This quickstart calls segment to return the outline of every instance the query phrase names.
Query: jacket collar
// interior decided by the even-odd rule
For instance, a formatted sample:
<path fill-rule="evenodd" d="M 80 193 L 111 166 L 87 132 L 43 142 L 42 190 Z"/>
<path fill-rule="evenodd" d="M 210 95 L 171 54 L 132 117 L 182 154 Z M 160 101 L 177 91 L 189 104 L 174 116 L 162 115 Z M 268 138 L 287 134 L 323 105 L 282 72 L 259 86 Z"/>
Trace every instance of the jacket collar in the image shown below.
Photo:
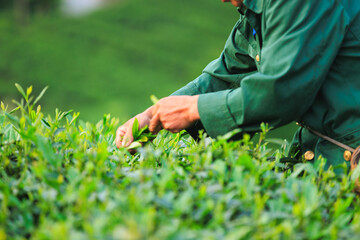
<path fill-rule="evenodd" d="M 246 7 L 255 13 L 258 14 L 262 13 L 263 10 L 264 0 L 244 0 L 243 3 Z"/>

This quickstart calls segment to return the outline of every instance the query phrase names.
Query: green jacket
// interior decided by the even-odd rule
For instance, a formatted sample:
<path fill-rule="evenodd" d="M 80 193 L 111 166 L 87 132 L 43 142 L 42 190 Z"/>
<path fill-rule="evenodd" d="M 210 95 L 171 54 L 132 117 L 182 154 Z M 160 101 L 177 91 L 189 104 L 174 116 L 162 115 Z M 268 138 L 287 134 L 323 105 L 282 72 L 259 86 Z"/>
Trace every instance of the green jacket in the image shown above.
<path fill-rule="evenodd" d="M 359 0 L 310 0 L 300 1 L 278 0 L 244 0 L 244 7 L 238 9 L 241 14 L 227 41 L 221 56 L 207 66 L 199 77 L 172 95 L 200 95 L 198 105 L 201 122 L 194 127 L 196 131 L 202 125 L 211 137 L 222 135 L 234 129 L 241 128 L 245 133 L 258 131 L 261 122 L 266 122 L 273 127 L 278 127 L 293 121 L 298 121 L 328 136 L 355 147 L 360 144 L 360 7 Z M 321 155 L 328 159 L 328 164 L 338 165 L 344 162 L 343 154 L 344 150 L 316 137 L 304 129 L 295 136 L 294 143 L 299 143 L 298 147 L 301 153 L 311 150 L 315 152 L 315 158 Z"/>

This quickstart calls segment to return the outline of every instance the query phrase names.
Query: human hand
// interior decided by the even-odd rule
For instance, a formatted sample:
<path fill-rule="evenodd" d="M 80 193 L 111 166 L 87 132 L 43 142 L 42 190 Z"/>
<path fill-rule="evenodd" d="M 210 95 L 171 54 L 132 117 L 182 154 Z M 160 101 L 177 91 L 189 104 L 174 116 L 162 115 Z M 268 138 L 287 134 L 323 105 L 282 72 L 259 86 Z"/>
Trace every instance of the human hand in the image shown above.
<path fill-rule="evenodd" d="M 200 119 L 198 111 L 198 102 L 199 94 L 194 96 L 172 96 L 164 98 L 158 101 L 154 106 L 152 110 L 152 117 L 150 122 L 149 129 L 152 133 L 158 133 L 162 128 L 172 132 L 178 132 L 191 126 L 195 121 Z"/>
<path fill-rule="evenodd" d="M 150 124 L 150 121 L 152 117 L 152 111 L 153 107 L 149 107 L 146 111 L 137 115 L 129 120 L 124 124 L 117 129 L 116 133 L 116 137 L 115 141 L 118 148 L 123 147 L 127 147 L 134 141 L 134 137 L 132 131 L 135 118 L 138 120 L 139 125 L 139 129 L 141 129 L 146 126 Z"/>

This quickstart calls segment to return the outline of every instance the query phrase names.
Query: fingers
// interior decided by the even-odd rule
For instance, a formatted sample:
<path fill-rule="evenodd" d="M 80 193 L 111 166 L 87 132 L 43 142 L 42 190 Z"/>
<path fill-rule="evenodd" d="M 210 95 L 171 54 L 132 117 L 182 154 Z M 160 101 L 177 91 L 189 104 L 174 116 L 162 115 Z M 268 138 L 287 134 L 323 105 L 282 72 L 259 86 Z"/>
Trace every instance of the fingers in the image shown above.
<path fill-rule="evenodd" d="M 131 131 L 128 131 L 125 135 L 122 142 L 122 146 L 124 147 L 128 147 L 134 140 L 133 136 Z"/>
<path fill-rule="evenodd" d="M 134 140 L 132 133 L 133 123 L 134 123 L 134 119 L 132 119 L 130 123 L 128 125 L 127 130 L 124 136 L 123 137 L 122 141 L 121 146 L 126 147 L 128 147 Z"/>
<path fill-rule="evenodd" d="M 154 133 L 158 133 L 162 128 L 161 122 L 158 115 L 155 117 L 153 117 L 157 111 L 157 107 L 153 106 L 144 111 L 144 112 L 137 115 L 118 128 L 116 132 L 116 137 L 115 141 L 118 148 L 123 147 L 128 147 L 134 140 L 134 138 L 132 134 L 132 130 L 135 118 L 138 119 L 139 125 L 139 129 L 140 129 L 146 126 L 149 126 L 150 131 Z"/>
<path fill-rule="evenodd" d="M 122 147 L 126 147 L 130 145 L 133 142 L 132 129 L 134 121 L 134 119 L 131 119 L 123 125 L 118 128 L 116 132 L 116 140 L 115 138 L 116 145 L 118 148 Z"/>
<path fill-rule="evenodd" d="M 152 133 L 157 134 L 162 128 L 161 122 L 160 120 L 160 116 L 159 114 L 155 114 L 154 116 L 153 114 L 153 117 L 150 122 L 149 129 Z"/>
<path fill-rule="evenodd" d="M 122 141 L 127 129 L 128 128 L 124 125 L 123 125 L 119 127 L 116 132 L 116 137 L 115 142 L 117 147 L 120 148 L 122 145 Z"/>

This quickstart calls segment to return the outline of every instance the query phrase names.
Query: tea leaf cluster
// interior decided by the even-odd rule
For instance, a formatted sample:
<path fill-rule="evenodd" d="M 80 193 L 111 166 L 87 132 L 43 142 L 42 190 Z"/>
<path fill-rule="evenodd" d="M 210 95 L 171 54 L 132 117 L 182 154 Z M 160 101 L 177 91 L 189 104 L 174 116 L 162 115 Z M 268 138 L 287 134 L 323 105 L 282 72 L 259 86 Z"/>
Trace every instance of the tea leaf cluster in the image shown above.
<path fill-rule="evenodd" d="M 318 159 L 313 163 L 284 161 L 284 147 L 275 151 L 269 151 L 265 136 L 268 129 L 265 124 L 258 143 L 253 143 L 248 135 L 237 141 L 228 141 L 232 134 L 215 139 L 207 138 L 204 133 L 197 143 L 184 132 L 176 134 L 161 132 L 157 138 L 137 149 L 137 153 L 131 156 L 126 149 L 117 149 L 114 142 L 118 120 L 106 114 L 96 125 L 78 119 L 79 113 L 56 111 L 54 115 L 45 116 L 31 95 L 32 87 L 25 90 L 17 86 L 23 97 L 14 112 L 1 103 L 0 129 L 0 239 L 193 239 L 356 239 L 360 232 L 360 222 L 359 199 L 353 191 L 355 179 L 359 177 L 359 171 L 345 175 L 335 175 L 332 168 L 324 170 L 325 159 Z"/>

